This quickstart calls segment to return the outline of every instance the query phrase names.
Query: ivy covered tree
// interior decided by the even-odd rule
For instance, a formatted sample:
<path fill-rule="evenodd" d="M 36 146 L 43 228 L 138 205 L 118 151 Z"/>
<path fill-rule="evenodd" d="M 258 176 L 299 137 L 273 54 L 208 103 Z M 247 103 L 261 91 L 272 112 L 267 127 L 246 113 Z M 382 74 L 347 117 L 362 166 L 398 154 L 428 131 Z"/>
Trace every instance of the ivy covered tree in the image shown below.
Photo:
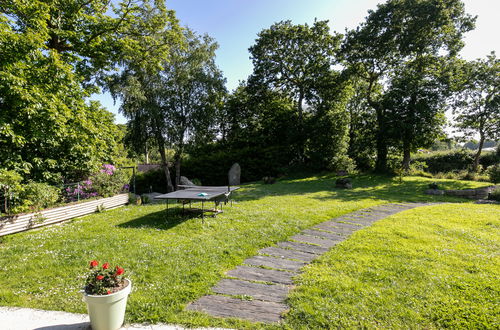
<path fill-rule="evenodd" d="M 477 149 L 474 159 L 473 166 L 473 172 L 478 170 L 480 156 L 486 139 L 497 140 L 500 136 L 500 62 L 493 51 L 487 58 L 469 62 L 464 64 L 462 70 L 463 81 L 460 85 L 454 106 L 454 110 L 456 126 L 466 137 L 471 137 L 477 134 L 479 138 Z"/>
<path fill-rule="evenodd" d="M 112 162 L 116 155 L 117 136 L 112 114 L 104 110 L 98 103 L 88 101 L 91 94 L 99 91 L 99 85 L 106 87 L 109 74 L 128 61 L 134 61 L 143 67 L 158 68 L 162 54 L 166 53 L 175 39 L 177 22 L 172 12 L 167 10 L 162 1 L 149 1 L 125 0 L 118 3 L 105 0 L 70 0 L 28 1 L 14 0 L 0 2 L 0 166 L 24 172 L 27 176 L 39 180 L 59 181 L 63 178 L 69 180 L 95 169 L 104 162 Z M 172 32 L 165 38 L 157 39 L 152 32 L 160 30 Z"/>

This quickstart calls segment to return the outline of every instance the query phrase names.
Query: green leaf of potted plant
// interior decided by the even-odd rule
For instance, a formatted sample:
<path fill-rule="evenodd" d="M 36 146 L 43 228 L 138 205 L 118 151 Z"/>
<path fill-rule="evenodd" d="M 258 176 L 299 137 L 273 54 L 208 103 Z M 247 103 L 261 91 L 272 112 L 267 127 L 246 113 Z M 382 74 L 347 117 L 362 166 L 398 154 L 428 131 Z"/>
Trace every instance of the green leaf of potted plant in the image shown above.
<path fill-rule="evenodd" d="M 117 266 L 112 269 L 107 261 L 100 268 L 98 261 L 94 260 L 90 262 L 90 271 L 85 283 L 83 300 L 87 303 L 87 307 L 91 325 L 93 330 L 115 330 L 120 328 L 124 321 L 127 300 L 128 296 L 131 291 L 132 284 L 130 280 L 123 277 L 124 269 Z"/>

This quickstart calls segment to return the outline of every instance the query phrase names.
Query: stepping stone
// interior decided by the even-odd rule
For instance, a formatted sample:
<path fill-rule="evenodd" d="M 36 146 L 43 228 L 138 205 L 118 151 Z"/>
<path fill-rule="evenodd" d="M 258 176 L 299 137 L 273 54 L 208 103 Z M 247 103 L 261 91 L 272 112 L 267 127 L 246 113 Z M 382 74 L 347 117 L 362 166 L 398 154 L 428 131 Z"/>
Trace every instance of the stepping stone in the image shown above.
<path fill-rule="evenodd" d="M 292 278 L 296 273 L 274 270 L 245 266 L 237 266 L 237 268 L 229 271 L 226 274 L 229 276 L 245 280 L 254 281 L 270 282 L 282 284 L 289 285 L 293 283 Z"/>
<path fill-rule="evenodd" d="M 292 271 L 297 271 L 306 264 L 303 262 L 297 261 L 281 258 L 271 257 L 258 255 L 251 258 L 244 260 L 244 264 L 256 266 L 263 266 L 272 268 L 285 270 Z"/>
<path fill-rule="evenodd" d="M 301 260 L 302 261 L 309 262 L 316 258 L 317 257 L 315 254 L 298 251 L 285 249 L 276 247 L 270 247 L 259 250 L 258 253 L 263 254 L 265 254 L 282 258 Z"/>
<path fill-rule="evenodd" d="M 306 229 L 301 232 L 301 234 L 309 235 L 318 237 L 325 238 L 329 239 L 336 240 L 340 238 L 344 238 L 341 235 L 334 233 L 310 229 Z"/>
<path fill-rule="evenodd" d="M 224 296 L 213 295 L 209 296 L 205 296 L 201 298 L 187 307 L 188 310 L 202 311 L 214 316 L 225 317 L 231 317 L 249 320 L 253 322 L 263 322 L 268 323 L 279 322 L 281 319 L 281 314 L 288 310 L 288 308 L 285 304 L 273 302 L 268 302 L 256 300 L 251 300 L 251 301 L 232 298 Z"/>
<path fill-rule="evenodd" d="M 286 242 L 279 242 L 277 245 L 280 247 L 287 248 L 300 251 L 318 255 L 320 255 L 324 253 L 330 249 L 316 245 L 307 244 L 296 242 L 288 241 Z"/>
<path fill-rule="evenodd" d="M 338 219 L 321 223 L 321 225 L 325 225 L 330 226 L 344 228 L 349 228 L 354 230 L 358 230 L 364 228 L 364 226 L 357 224 L 341 222 L 338 222 Z"/>
<path fill-rule="evenodd" d="M 325 230 L 339 234 L 347 236 L 351 234 L 356 231 L 356 230 L 349 228 L 335 227 L 322 224 L 320 224 L 313 227 L 311 228 L 314 229 L 318 229 Z"/>
<path fill-rule="evenodd" d="M 330 248 L 336 245 L 344 240 L 345 239 L 339 236 L 339 240 L 334 240 L 321 238 L 307 235 L 303 235 L 297 234 L 299 235 L 292 236 L 291 239 L 295 240 L 295 241 L 308 243 L 312 244 L 316 244 L 323 247 L 328 248 Z"/>
<path fill-rule="evenodd" d="M 212 290 L 216 293 L 230 295 L 244 295 L 253 297 L 255 299 L 274 302 L 283 302 L 286 298 L 289 290 L 285 285 L 272 285 L 264 284 L 232 279 L 222 279 Z"/>

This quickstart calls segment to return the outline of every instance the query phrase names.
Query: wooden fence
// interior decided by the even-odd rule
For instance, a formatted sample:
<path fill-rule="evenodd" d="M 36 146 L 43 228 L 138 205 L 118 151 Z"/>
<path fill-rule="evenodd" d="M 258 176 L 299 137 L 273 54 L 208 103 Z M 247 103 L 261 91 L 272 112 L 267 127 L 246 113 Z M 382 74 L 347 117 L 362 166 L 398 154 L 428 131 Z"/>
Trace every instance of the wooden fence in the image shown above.
<path fill-rule="evenodd" d="M 64 206 L 50 209 L 43 210 L 39 212 L 34 213 L 3 217 L 0 218 L 0 236 L 11 234 L 36 228 L 57 223 L 96 212 L 100 208 L 106 210 L 122 206 L 128 203 L 128 194 L 120 194 L 112 197 L 98 199 Z"/>

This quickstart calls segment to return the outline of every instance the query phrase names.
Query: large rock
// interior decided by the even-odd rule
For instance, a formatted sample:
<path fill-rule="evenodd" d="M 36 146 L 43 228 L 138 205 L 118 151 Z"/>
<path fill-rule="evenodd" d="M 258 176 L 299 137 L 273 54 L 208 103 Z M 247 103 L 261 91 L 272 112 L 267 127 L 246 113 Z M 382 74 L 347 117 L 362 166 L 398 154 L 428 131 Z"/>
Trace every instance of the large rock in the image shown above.
<path fill-rule="evenodd" d="M 180 178 L 180 185 L 183 185 L 194 186 L 196 185 L 187 178 L 188 177 L 182 176 Z"/>
<path fill-rule="evenodd" d="M 230 186 L 239 185 L 240 183 L 241 169 L 239 164 L 238 163 L 234 163 L 231 167 L 228 173 L 228 183 Z"/>

